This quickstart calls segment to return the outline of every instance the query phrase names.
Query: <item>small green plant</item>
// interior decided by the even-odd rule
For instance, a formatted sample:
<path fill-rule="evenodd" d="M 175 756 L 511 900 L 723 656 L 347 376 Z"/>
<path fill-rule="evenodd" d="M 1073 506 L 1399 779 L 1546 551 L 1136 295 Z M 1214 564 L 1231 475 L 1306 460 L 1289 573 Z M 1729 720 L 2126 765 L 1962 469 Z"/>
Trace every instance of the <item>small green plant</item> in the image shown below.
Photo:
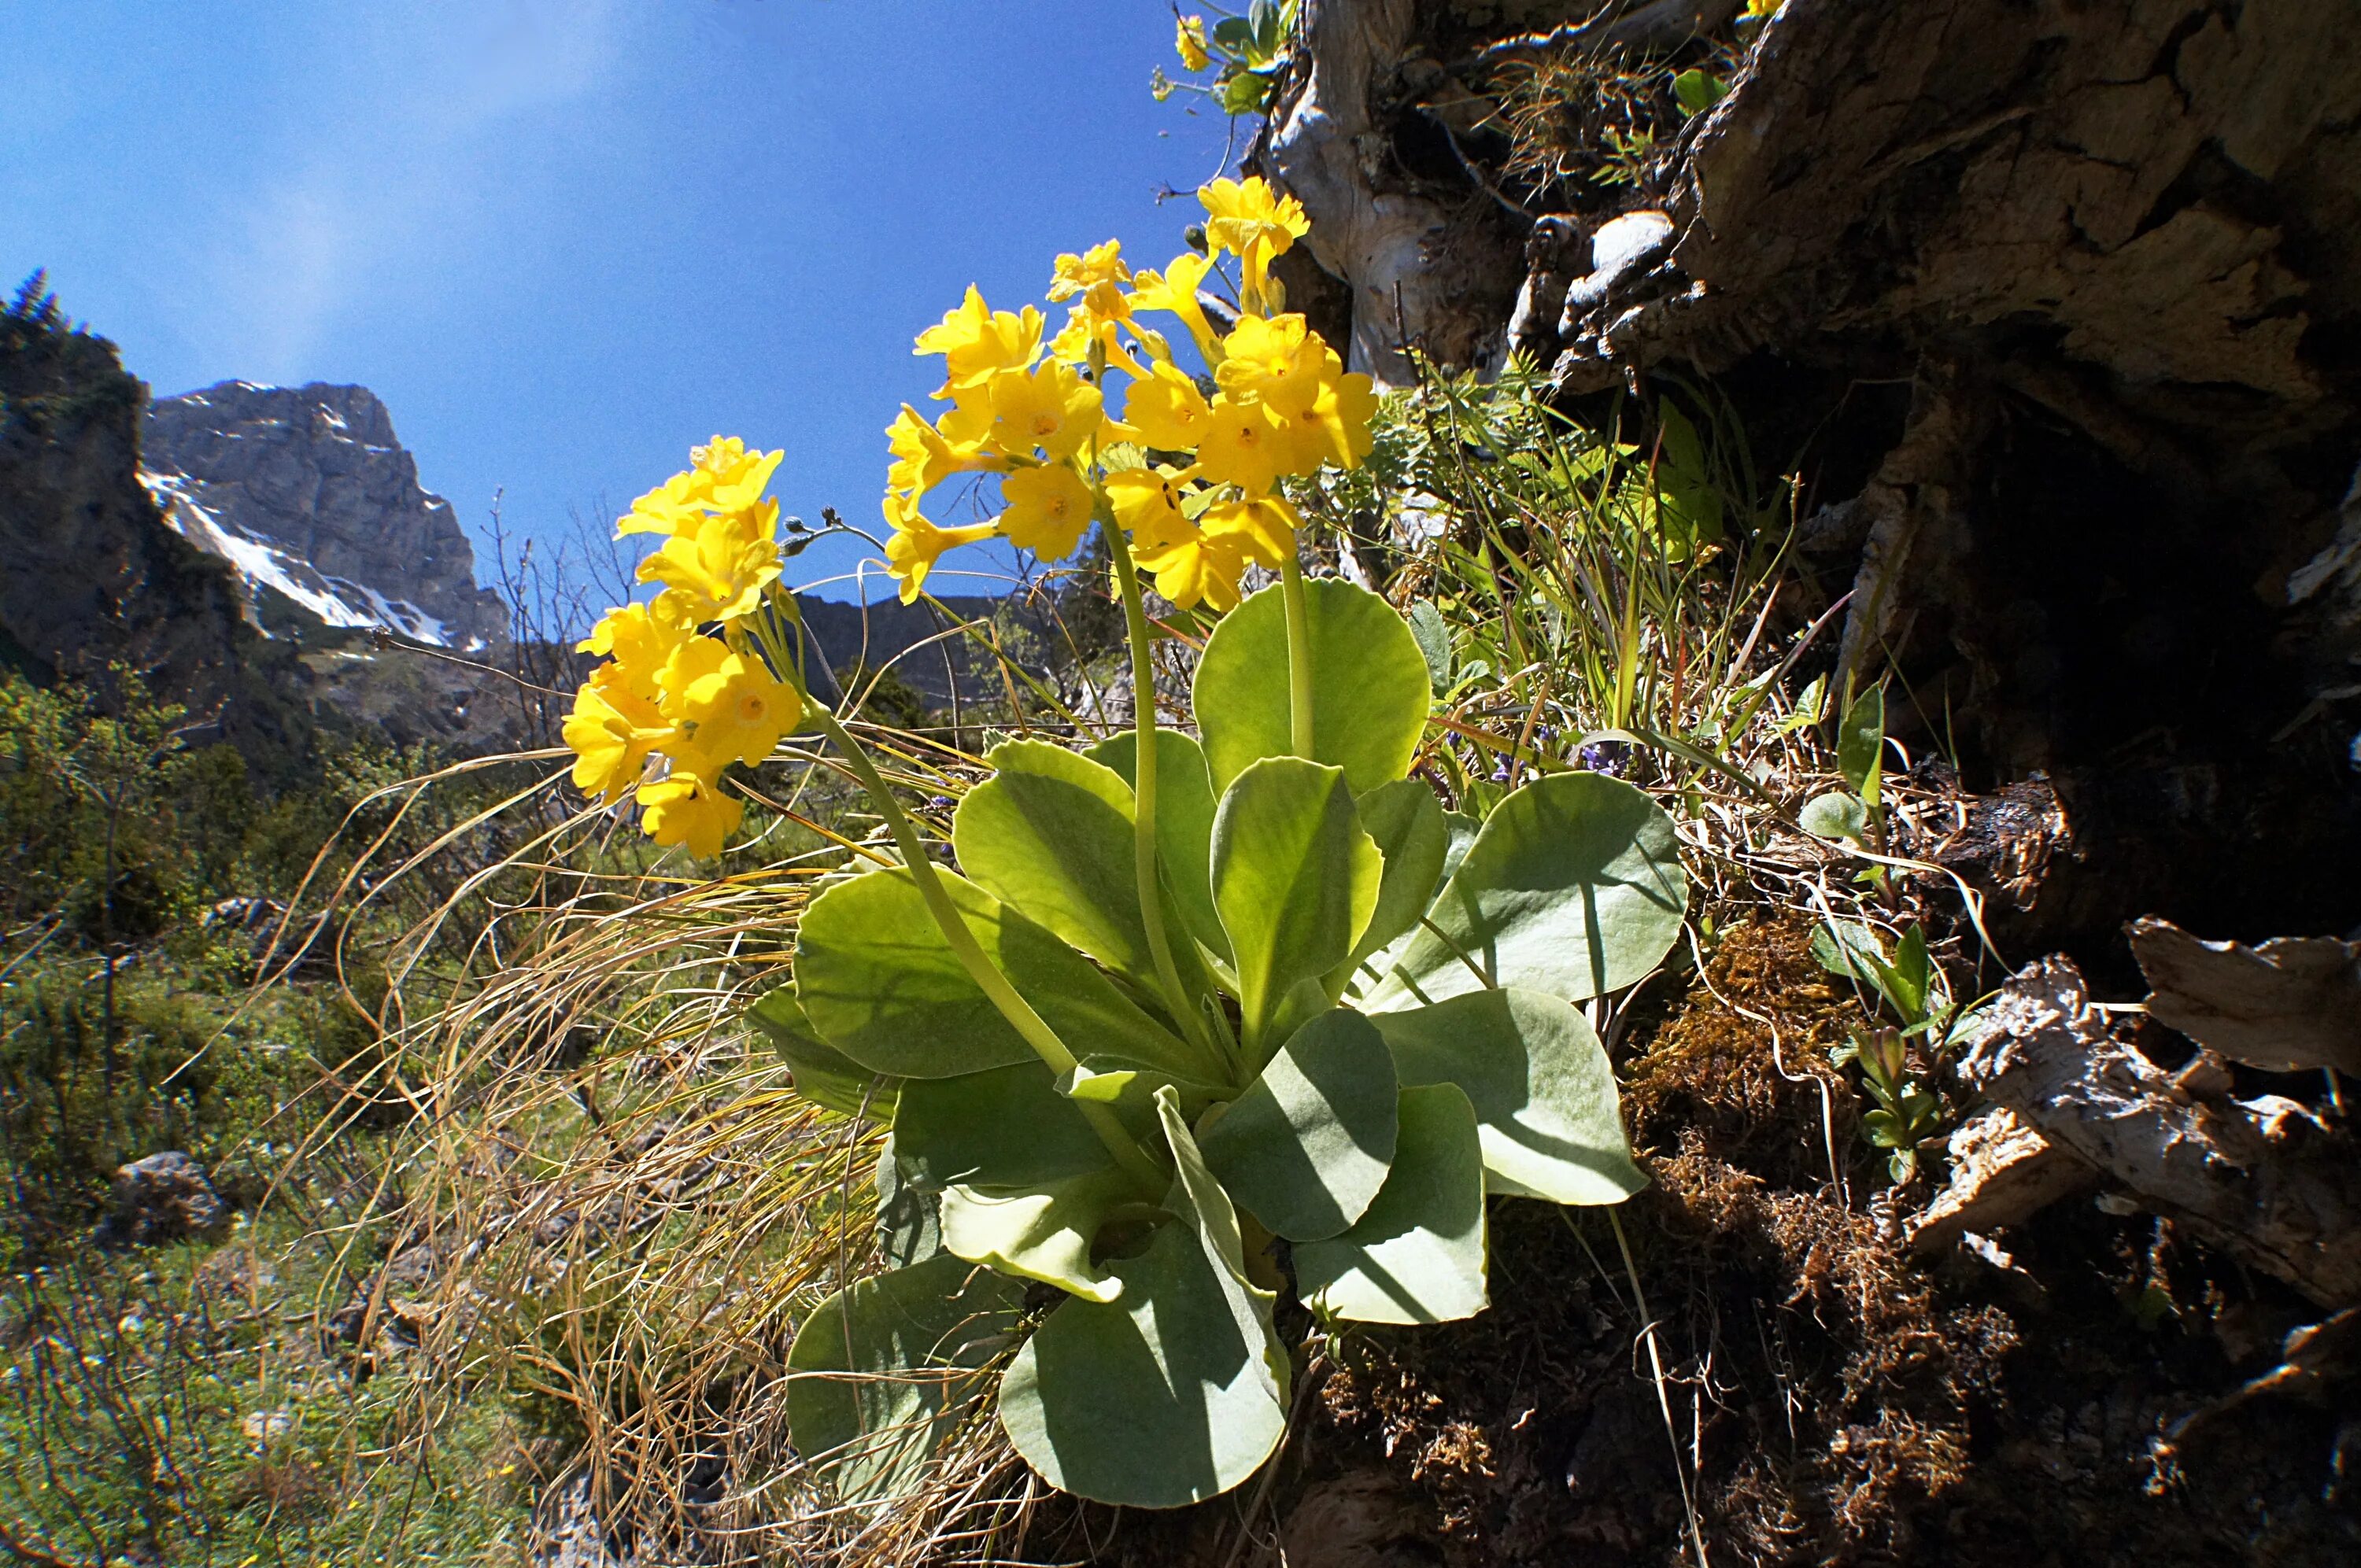
<path fill-rule="evenodd" d="M 1193 77 L 1212 71 L 1210 82 L 1174 82 L 1159 67 L 1150 88 L 1159 102 L 1177 91 L 1202 92 L 1229 115 L 1261 113 L 1268 108 L 1295 30 L 1300 0 L 1255 0 L 1244 15 L 1223 14 L 1209 30 L 1202 16 L 1184 16 L 1176 19 L 1176 48 L 1183 69 Z"/>
<path fill-rule="evenodd" d="M 1859 848 L 1883 845 L 1883 762 L 1885 733 L 1883 687 L 1873 686 L 1858 695 L 1845 709 L 1838 736 L 1838 764 L 1847 788 L 1818 795 L 1806 803 L 1797 819 L 1806 831 Z M 1860 880 L 1883 886 L 1883 868 L 1872 866 L 1860 873 Z"/>
<path fill-rule="evenodd" d="M 1891 1022 L 1853 1030 L 1850 1041 L 1831 1053 L 1837 1065 L 1858 1064 L 1865 1089 L 1877 1106 L 1863 1118 L 1863 1136 L 1874 1146 L 1888 1151 L 1889 1172 L 1895 1182 L 1905 1182 L 1916 1175 L 1918 1147 L 1941 1129 L 1942 1103 L 1929 1085 L 1957 1042 L 1967 1013 L 1953 1002 L 1939 969 L 1931 960 L 1923 926 L 1913 925 L 1889 956 L 1879 935 L 1867 925 L 1831 920 L 1814 933 L 1814 956 L 1830 972 L 1868 988 Z M 1911 1058 L 1915 1040 L 1925 1070 L 1914 1072 Z"/>

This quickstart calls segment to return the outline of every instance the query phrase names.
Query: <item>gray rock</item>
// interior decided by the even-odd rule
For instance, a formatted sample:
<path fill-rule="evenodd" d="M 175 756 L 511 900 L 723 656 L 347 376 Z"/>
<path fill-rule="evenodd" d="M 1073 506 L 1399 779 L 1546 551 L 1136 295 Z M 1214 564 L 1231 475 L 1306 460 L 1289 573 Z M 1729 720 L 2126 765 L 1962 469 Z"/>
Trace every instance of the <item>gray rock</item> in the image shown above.
<path fill-rule="evenodd" d="M 113 1209 L 93 1238 L 103 1246 L 151 1246 L 220 1232 L 228 1223 L 229 1211 L 201 1165 L 184 1151 L 163 1151 L 119 1168 L 113 1182 Z"/>
<path fill-rule="evenodd" d="M 508 637 L 506 611 L 498 596 L 477 587 L 472 547 L 450 504 L 420 487 L 415 460 L 399 443 L 384 404 L 366 388 L 315 383 L 293 389 L 233 381 L 152 403 L 143 433 L 144 476 L 175 528 L 192 543 L 229 562 L 250 589 L 258 625 L 274 634 L 307 618 L 324 627 L 382 630 L 412 641 L 478 655 L 496 650 Z"/>

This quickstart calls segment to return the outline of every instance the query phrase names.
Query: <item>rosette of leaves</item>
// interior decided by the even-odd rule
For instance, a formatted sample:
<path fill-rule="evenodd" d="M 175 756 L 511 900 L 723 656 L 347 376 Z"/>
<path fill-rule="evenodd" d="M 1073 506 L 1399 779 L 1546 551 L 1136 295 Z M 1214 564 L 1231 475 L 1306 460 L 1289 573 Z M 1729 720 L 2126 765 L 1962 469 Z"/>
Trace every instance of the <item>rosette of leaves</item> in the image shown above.
<path fill-rule="evenodd" d="M 1286 1292 L 1323 1322 L 1423 1323 L 1469 1317 L 1488 1305 L 1486 1194 L 1505 1193 L 1570 1204 L 1613 1204 L 1639 1190 L 1606 1051 L 1576 1003 L 1631 986 L 1658 965 L 1677 936 L 1688 897 L 1671 820 L 1641 790 L 1600 773 L 1549 774 L 1509 795 L 1482 823 L 1447 812 L 1410 769 L 1429 711 L 1429 669 L 1411 630 L 1380 597 L 1333 579 L 1305 585 L 1315 716 L 1310 756 L 1290 754 L 1290 650 L 1279 589 L 1249 598 L 1212 633 L 1192 692 L 1201 737 L 1158 729 L 1159 912 L 1197 1016 L 1168 1004 L 1136 890 L 1132 734 L 1079 751 L 1028 740 L 1005 743 L 954 817 L 952 895 L 993 960 L 1078 1058 L 1072 1071 L 1053 1073 L 968 979 L 899 868 L 852 876 L 814 900 L 798 932 L 794 982 L 754 1008 L 810 1099 L 891 1124 L 877 1181 L 886 1273 L 848 1287 L 807 1318 L 792 1348 L 789 1412 L 797 1448 L 852 1499 L 903 1491 L 987 1391 L 1014 1445 L 1051 1485 L 1106 1503 L 1170 1508 L 1218 1495 L 1256 1473 L 1282 1437 L 1294 1354 L 1273 1321 Z M 1082 1110 L 1104 1105 L 1148 1158 L 1119 1161 Z"/>

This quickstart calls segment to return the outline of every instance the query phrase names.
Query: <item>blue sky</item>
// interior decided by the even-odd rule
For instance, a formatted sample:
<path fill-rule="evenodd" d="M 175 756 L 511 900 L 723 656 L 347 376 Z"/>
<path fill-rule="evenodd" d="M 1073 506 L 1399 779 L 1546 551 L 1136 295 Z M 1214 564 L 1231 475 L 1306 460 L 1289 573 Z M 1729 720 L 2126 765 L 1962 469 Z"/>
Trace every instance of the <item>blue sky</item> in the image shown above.
<path fill-rule="evenodd" d="M 882 431 L 902 400 L 921 401 L 936 381 L 909 342 L 976 281 L 996 305 L 1039 298 L 1054 255 L 1113 236 L 1149 265 L 1175 253 L 1196 203 L 1156 199 L 1215 174 L 1228 137 L 1221 116 L 1150 98 L 1149 71 L 1170 60 L 1171 11 L 1154 0 L 71 0 L 10 9 L 0 83 L 0 282 L 47 266 L 66 311 L 119 344 L 127 366 L 164 396 L 223 380 L 362 382 L 384 398 L 428 488 L 449 498 L 479 540 L 496 487 L 512 530 L 562 534 L 570 510 L 625 505 L 717 430 L 787 450 L 775 494 L 814 523 L 826 504 L 874 529 L 886 458 Z M 866 546 L 810 551 L 789 576 L 805 583 L 850 571 Z"/>

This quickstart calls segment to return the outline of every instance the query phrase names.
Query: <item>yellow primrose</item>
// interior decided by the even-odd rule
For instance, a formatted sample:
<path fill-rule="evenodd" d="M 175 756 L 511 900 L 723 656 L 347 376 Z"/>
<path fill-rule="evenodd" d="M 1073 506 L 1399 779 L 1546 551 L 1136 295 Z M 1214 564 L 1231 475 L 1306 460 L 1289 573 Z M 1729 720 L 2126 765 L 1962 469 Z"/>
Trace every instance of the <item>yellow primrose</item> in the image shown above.
<path fill-rule="evenodd" d="M 1287 314 L 1268 318 L 1243 316 L 1224 342 L 1224 357 L 1215 373 L 1217 382 L 1235 402 L 1261 401 L 1284 419 L 1301 419 L 1312 411 L 1326 381 L 1344 373 L 1341 360 L 1317 334 L 1310 332 L 1301 314 Z"/>
<path fill-rule="evenodd" d="M 1055 275 L 1047 297 L 1055 303 L 1081 296 L 1084 311 L 1100 322 L 1120 320 L 1128 315 L 1130 308 L 1122 285 L 1131 280 L 1131 270 L 1121 258 L 1119 241 L 1110 239 L 1079 256 L 1070 253 L 1059 255 L 1054 264 Z"/>
<path fill-rule="evenodd" d="M 1281 499 L 1269 497 L 1227 501 L 1208 509 L 1200 521 L 1206 535 L 1235 540 L 1247 555 L 1268 567 L 1277 570 L 1296 551 L 1295 531 L 1301 524 L 1300 515 L 1292 505 Z"/>
<path fill-rule="evenodd" d="M 898 595 L 904 604 L 914 602 L 940 556 L 951 548 L 990 537 L 995 530 L 992 522 L 949 529 L 941 528 L 917 511 L 915 504 L 889 493 L 885 501 L 885 515 L 895 530 L 885 542 L 889 573 L 903 583 Z"/>
<path fill-rule="evenodd" d="M 571 773 L 576 786 L 610 805 L 637 784 L 651 751 L 678 739 L 678 731 L 664 718 L 655 703 L 633 691 L 622 670 L 611 663 L 600 665 L 578 689 L 574 705 L 562 728 L 563 739 L 578 756 Z"/>
<path fill-rule="evenodd" d="M 691 448 L 692 469 L 708 477 L 708 483 L 703 504 L 714 511 L 733 511 L 752 506 L 760 497 L 784 456 L 784 449 L 766 453 L 747 448 L 741 438 L 715 435 L 708 444 Z"/>
<path fill-rule="evenodd" d="M 935 396 L 948 400 L 960 390 L 980 386 L 1000 372 L 1029 366 L 1038 354 L 1043 323 L 1040 310 L 1028 304 L 1022 313 L 991 312 L 975 285 L 969 286 L 962 304 L 948 313 L 940 323 L 917 335 L 915 353 L 944 355 L 948 379 Z"/>
<path fill-rule="evenodd" d="M 1105 476 L 1104 487 L 1111 510 L 1117 522 L 1141 549 L 1159 545 L 1181 538 L 1194 530 L 1180 511 L 1180 484 L 1185 476 L 1155 469 L 1139 468 L 1114 471 Z"/>
<path fill-rule="evenodd" d="M 952 441 L 906 404 L 886 432 L 895 461 L 889 474 L 889 485 L 914 497 L 922 495 L 955 474 L 989 469 L 999 466 L 994 458 L 983 451 L 981 439 Z M 944 422 L 950 425 L 960 411 L 957 408 L 944 415 Z"/>
<path fill-rule="evenodd" d="M 783 564 L 776 543 L 777 502 L 774 499 L 739 511 L 707 517 L 691 531 L 676 531 L 655 553 L 642 560 L 637 569 L 637 580 L 661 582 L 681 596 L 681 607 L 696 623 L 750 614 L 760 603 L 764 587 L 781 575 Z"/>
<path fill-rule="evenodd" d="M 1008 369 L 993 377 L 989 384 L 994 444 L 1010 455 L 1029 456 L 1038 446 L 1053 463 L 1069 459 L 1097 434 L 1102 422 L 1103 393 L 1071 367 L 1052 361 L 1031 371 Z"/>
<path fill-rule="evenodd" d="M 1238 586 L 1250 553 L 1245 535 L 1215 533 L 1209 530 L 1191 527 L 1186 533 L 1139 552 L 1137 557 L 1139 565 L 1155 573 L 1157 591 L 1183 610 L 1203 601 L 1224 611 L 1235 608 L 1239 599 Z"/>
<path fill-rule="evenodd" d="M 1092 517 L 1093 499 L 1089 487 L 1072 468 L 1061 463 L 1012 472 L 1001 484 L 1006 508 L 998 521 L 1002 533 L 1016 544 L 1049 560 L 1062 559 L 1075 549 Z"/>
<path fill-rule="evenodd" d="M 800 723 L 803 708 L 800 694 L 791 684 L 779 681 L 761 661 L 731 650 L 716 638 L 696 637 L 675 652 L 666 668 L 667 696 L 663 706 L 665 715 L 689 729 L 688 746 L 712 773 L 732 759 L 753 766 L 767 758 L 781 738 Z"/>
<path fill-rule="evenodd" d="M 719 853 L 728 835 L 736 828 L 742 817 L 742 803 L 722 795 L 714 784 L 692 773 L 676 770 L 664 780 L 642 785 L 638 796 L 643 809 L 642 830 L 661 847 L 685 846 L 694 855 L 707 859 Z"/>
<path fill-rule="evenodd" d="M 1202 71 L 1211 63 L 1202 16 L 1192 15 L 1176 17 L 1176 49 L 1185 70 L 1193 72 Z"/>
<path fill-rule="evenodd" d="M 611 609 L 595 624 L 589 636 L 576 646 L 578 652 L 610 657 L 632 693 L 652 703 L 659 698 L 661 671 L 672 652 L 695 629 L 679 597 L 669 592 L 659 594 L 652 604 L 630 603 Z"/>
<path fill-rule="evenodd" d="M 1332 458 L 1343 467 L 1356 467 L 1373 449 L 1373 435 L 1369 426 L 1379 403 L 1370 377 L 1355 371 L 1325 380 L 1310 414 L 1301 422 L 1308 437 L 1309 465 L 1294 471 L 1310 473 L 1323 457 Z"/>
<path fill-rule="evenodd" d="M 617 522 L 617 537 L 641 532 L 668 534 L 705 515 L 704 501 L 711 488 L 711 476 L 694 468 L 675 475 L 634 499 L 631 507 Z"/>
<path fill-rule="evenodd" d="M 1168 360 L 1156 363 L 1150 375 L 1134 382 L 1126 395 L 1125 419 L 1150 447 L 1170 451 L 1195 450 L 1212 419 L 1211 406 L 1192 378 Z"/>
<path fill-rule="evenodd" d="M 1267 492 L 1279 474 L 1299 471 L 1303 443 L 1296 431 L 1263 403 L 1240 404 L 1225 395 L 1215 398 L 1197 452 L 1204 478 L 1213 483 L 1235 485 L 1251 496 Z"/>
<path fill-rule="evenodd" d="M 1294 240 L 1309 233 L 1310 223 L 1300 202 L 1291 195 L 1279 195 L 1261 176 L 1253 176 L 1243 181 L 1219 178 L 1201 189 L 1198 195 L 1208 214 L 1207 239 L 1213 248 L 1236 255 L 1253 266 L 1257 256 L 1265 263 L 1290 249 Z"/>
<path fill-rule="evenodd" d="M 1164 311 L 1179 315 L 1186 323 L 1209 366 L 1218 365 L 1221 356 L 1221 339 L 1214 332 L 1198 298 L 1198 291 L 1213 267 L 1212 258 L 1191 252 L 1176 257 L 1163 273 L 1145 269 L 1135 275 L 1130 302 L 1133 311 Z"/>

